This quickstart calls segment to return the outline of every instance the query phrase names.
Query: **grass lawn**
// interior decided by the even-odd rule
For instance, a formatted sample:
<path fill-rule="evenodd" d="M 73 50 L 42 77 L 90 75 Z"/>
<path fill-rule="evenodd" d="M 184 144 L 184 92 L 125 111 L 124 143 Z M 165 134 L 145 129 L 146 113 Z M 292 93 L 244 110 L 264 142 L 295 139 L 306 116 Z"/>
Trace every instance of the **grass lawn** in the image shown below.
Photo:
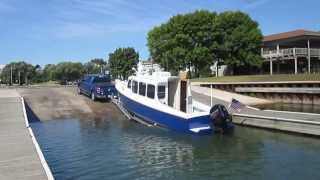
<path fill-rule="evenodd" d="M 233 76 L 213 77 L 203 78 L 191 79 L 192 82 L 262 82 L 289 81 L 320 81 L 320 73 L 315 73 L 317 74 L 296 74 L 298 75 L 290 74 L 268 75 L 249 75 Z"/>

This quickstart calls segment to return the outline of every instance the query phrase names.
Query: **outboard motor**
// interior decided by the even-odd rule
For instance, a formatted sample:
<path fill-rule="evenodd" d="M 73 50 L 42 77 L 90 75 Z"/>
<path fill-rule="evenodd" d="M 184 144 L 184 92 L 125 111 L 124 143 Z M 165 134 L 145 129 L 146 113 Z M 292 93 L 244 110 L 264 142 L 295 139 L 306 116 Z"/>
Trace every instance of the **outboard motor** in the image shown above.
<path fill-rule="evenodd" d="M 232 123 L 232 117 L 228 112 L 224 105 L 219 104 L 215 104 L 210 110 L 210 119 L 213 124 L 215 128 L 215 130 L 219 131 L 223 133 L 227 132 L 229 130 L 233 127 L 231 123 Z"/>

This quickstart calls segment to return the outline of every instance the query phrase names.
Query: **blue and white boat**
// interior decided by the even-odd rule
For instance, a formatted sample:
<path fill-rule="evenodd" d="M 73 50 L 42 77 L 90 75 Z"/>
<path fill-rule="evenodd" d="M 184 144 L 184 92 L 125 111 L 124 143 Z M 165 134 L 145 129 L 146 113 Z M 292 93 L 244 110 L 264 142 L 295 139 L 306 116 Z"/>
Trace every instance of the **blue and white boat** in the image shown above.
<path fill-rule="evenodd" d="M 232 127 L 231 122 L 231 118 L 224 106 L 219 105 L 209 108 L 200 103 L 192 102 L 192 98 L 191 91 L 188 80 L 183 80 L 176 76 L 172 76 L 169 72 L 162 71 L 159 65 L 155 64 L 144 65 L 140 61 L 135 75 L 129 77 L 128 80 L 115 80 L 115 86 L 118 92 L 118 96 L 117 103 L 120 109 L 121 109 L 131 118 L 150 125 L 155 125 L 179 132 L 201 134 L 208 134 L 218 130 L 226 131 Z"/>

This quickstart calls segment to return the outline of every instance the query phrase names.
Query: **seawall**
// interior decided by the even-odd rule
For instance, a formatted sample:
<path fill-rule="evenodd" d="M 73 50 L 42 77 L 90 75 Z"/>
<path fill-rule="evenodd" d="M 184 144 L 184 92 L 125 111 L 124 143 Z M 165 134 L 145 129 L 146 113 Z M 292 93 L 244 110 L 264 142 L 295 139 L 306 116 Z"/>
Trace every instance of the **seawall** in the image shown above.
<path fill-rule="evenodd" d="M 267 99 L 274 102 L 290 103 L 309 104 L 320 105 L 320 81 L 280 81 L 276 82 L 195 82 L 192 84 L 199 85 L 205 87 L 210 87 L 222 90 L 224 91 L 233 92 L 258 98 Z"/>

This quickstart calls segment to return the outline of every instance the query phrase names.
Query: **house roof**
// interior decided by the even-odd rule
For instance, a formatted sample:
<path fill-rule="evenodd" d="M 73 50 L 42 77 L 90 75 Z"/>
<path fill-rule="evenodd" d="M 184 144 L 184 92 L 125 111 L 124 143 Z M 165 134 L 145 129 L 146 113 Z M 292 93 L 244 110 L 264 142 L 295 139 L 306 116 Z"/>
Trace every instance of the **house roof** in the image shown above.
<path fill-rule="evenodd" d="M 269 42 L 273 41 L 282 40 L 293 38 L 301 37 L 306 36 L 311 36 L 320 38 L 320 32 L 311 31 L 300 29 L 298 30 L 296 30 L 282 33 L 274 34 L 266 36 L 264 36 L 263 42 Z"/>

